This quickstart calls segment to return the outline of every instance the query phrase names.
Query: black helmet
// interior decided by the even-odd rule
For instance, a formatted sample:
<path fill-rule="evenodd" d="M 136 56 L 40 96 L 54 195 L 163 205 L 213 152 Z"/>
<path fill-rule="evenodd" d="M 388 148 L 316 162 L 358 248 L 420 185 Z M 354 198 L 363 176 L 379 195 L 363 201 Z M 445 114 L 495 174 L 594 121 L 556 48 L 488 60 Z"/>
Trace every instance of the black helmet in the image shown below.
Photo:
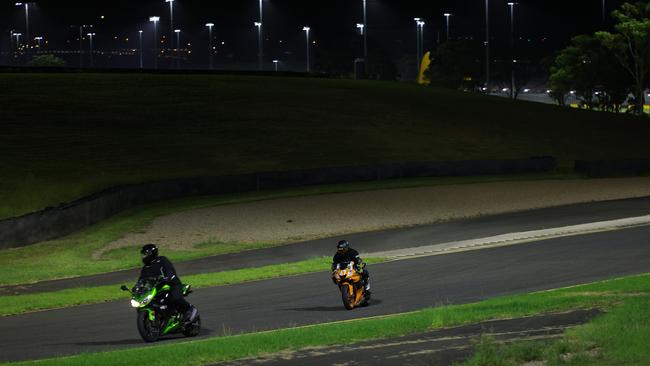
<path fill-rule="evenodd" d="M 342 240 L 338 242 L 337 247 L 337 251 L 342 252 L 346 252 L 350 247 L 350 245 L 348 241 L 346 240 Z"/>
<path fill-rule="evenodd" d="M 153 244 L 147 244 L 142 247 L 142 248 L 140 252 L 141 254 L 142 260 L 145 265 L 149 265 L 157 256 L 158 258 L 158 248 Z"/>

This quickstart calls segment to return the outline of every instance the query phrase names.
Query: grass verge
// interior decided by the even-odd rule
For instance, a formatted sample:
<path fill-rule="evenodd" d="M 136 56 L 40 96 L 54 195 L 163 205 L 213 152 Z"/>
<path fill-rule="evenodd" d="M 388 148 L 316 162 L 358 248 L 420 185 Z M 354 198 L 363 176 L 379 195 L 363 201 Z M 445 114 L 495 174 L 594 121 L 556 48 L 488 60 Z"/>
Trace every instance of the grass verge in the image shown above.
<path fill-rule="evenodd" d="M 650 275 L 641 275 L 556 290 L 496 298 L 472 304 L 445 306 L 396 315 L 333 323 L 206 339 L 166 345 L 74 356 L 47 360 L 20 363 L 17 365 L 128 365 L 154 362 L 158 365 L 202 365 L 229 360 L 258 356 L 263 353 L 270 353 L 313 346 L 348 344 L 368 339 L 393 337 L 437 328 L 455 326 L 493 319 L 521 317 L 550 312 L 599 307 L 609 311 L 616 316 L 628 305 L 644 316 L 620 318 L 625 323 L 617 324 L 609 320 L 614 327 L 631 327 L 648 328 L 650 308 L 634 305 L 638 301 L 650 301 Z M 626 347 L 625 337 L 619 341 L 620 347 Z M 626 323 L 640 319 L 643 323 Z M 641 346 L 646 337 L 636 342 Z M 595 324 L 604 320 L 596 320 Z M 607 330 L 601 329 L 599 334 Z M 606 319 L 609 314 L 600 319 Z"/>
<path fill-rule="evenodd" d="M 301 196 L 385 189 L 457 184 L 465 184 L 504 181 L 545 180 L 554 179 L 581 179 L 578 175 L 563 173 L 547 174 L 471 177 L 431 178 L 382 181 L 308 187 L 298 189 L 248 193 L 224 196 L 198 197 L 164 202 L 140 207 L 119 214 L 110 219 L 69 236 L 63 238 L 26 247 L 0 251 L 0 285 L 22 284 L 55 279 L 76 277 L 138 267 L 140 264 L 137 249 L 133 248 L 114 251 L 99 259 L 93 258 L 93 253 L 128 233 L 143 229 L 155 218 L 181 211 L 213 206 Z M 255 243 L 251 244 L 229 243 L 206 243 L 188 251 L 170 251 L 165 254 L 176 262 L 209 256 L 273 246 L 282 243 Z"/>
<path fill-rule="evenodd" d="M 128 294 L 119 290 L 119 284 L 105 286 L 70 289 L 43 293 L 0 297 L 0 316 L 7 316 L 32 311 L 70 307 L 87 304 L 91 304 L 129 298 Z M 321 257 L 298 262 L 221 272 L 184 276 L 182 278 L 184 282 L 190 284 L 195 288 L 209 287 L 227 285 L 259 280 L 325 271 L 329 269 L 331 264 L 331 258 Z M 366 258 L 367 263 L 379 263 L 386 260 L 381 258 Z"/>
<path fill-rule="evenodd" d="M 647 343 L 650 338 L 650 296 L 645 292 L 623 299 L 606 314 L 587 324 L 567 330 L 563 339 L 555 341 L 521 341 L 511 344 L 501 344 L 489 338 L 482 338 L 477 344 L 475 353 L 472 358 L 457 366 L 515 366 L 533 362 L 538 365 L 551 366 L 567 365 L 580 366 L 607 365 L 647 365 L 650 358 L 650 348 Z"/>

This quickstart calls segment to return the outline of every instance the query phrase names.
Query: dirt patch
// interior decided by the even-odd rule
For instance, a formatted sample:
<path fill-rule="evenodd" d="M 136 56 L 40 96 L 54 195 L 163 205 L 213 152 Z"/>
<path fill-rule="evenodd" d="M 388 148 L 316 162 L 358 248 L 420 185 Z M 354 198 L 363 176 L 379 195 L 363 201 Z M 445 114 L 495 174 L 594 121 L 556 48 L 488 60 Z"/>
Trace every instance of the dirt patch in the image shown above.
<path fill-rule="evenodd" d="M 440 186 L 347 193 L 291 198 L 218 206 L 181 212 L 155 219 L 146 229 L 131 233 L 94 254 L 98 257 L 110 250 L 152 242 L 168 249 L 192 250 L 196 244 L 209 242 L 262 243 L 286 243 L 344 234 L 434 223 L 445 220 L 472 217 L 587 202 L 650 196 L 650 178 L 621 178 L 614 179 L 502 182 Z"/>

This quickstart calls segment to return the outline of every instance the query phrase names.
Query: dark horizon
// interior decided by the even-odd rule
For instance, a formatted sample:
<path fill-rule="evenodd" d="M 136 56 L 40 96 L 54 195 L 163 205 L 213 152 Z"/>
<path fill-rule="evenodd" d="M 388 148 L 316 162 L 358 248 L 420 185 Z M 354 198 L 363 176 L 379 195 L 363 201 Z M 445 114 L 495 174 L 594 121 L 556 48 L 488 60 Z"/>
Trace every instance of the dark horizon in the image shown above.
<path fill-rule="evenodd" d="M 70 25 L 94 24 L 94 50 L 104 52 L 138 48 L 138 30 L 144 30 L 144 49 L 152 48 L 152 25 L 148 21 L 149 16 L 160 16 L 159 37 L 166 37 L 170 34 L 168 4 L 162 0 L 134 2 L 119 0 L 108 3 L 93 3 L 74 1 L 40 0 L 30 7 L 30 37 L 43 36 L 47 40 L 49 49 L 67 49 L 73 52 L 79 48 L 78 30 Z M 329 56 L 349 59 L 350 68 L 354 57 L 359 56 L 360 42 L 354 24 L 362 22 L 362 1 L 336 0 L 321 8 L 314 7 L 314 3 L 294 0 L 264 0 L 265 68 L 270 69 L 272 59 L 286 60 L 299 65 L 304 53 L 304 34 L 301 30 L 303 25 L 310 25 L 315 57 Z M 386 54 L 394 60 L 415 54 L 415 27 L 413 17 L 421 17 L 427 22 L 425 29 L 425 48 L 430 49 L 445 38 L 444 12 L 451 12 L 451 37 L 468 37 L 482 41 L 485 33 L 484 0 L 446 0 L 434 3 L 415 1 L 381 0 L 368 0 L 368 37 L 370 52 Z M 207 22 L 215 23 L 213 36 L 216 48 L 215 63 L 222 64 L 229 60 L 248 65 L 256 64 L 257 36 L 253 22 L 258 20 L 258 0 L 207 3 L 195 0 L 176 0 L 174 4 L 175 28 L 181 29 L 181 44 L 192 52 L 183 65 L 189 68 L 202 66 L 207 58 Z M 563 47 L 571 37 L 608 27 L 608 23 L 602 23 L 601 0 L 567 4 L 561 1 L 520 0 L 516 7 L 515 25 L 519 43 L 549 55 Z M 503 56 L 508 45 L 510 24 L 507 1 L 490 0 L 490 28 L 495 57 Z M 3 1 L 0 5 L 0 51 L 6 53 L 9 49 L 9 30 L 14 29 L 25 34 L 24 10 L 14 5 L 15 1 Z M 607 0 L 607 14 L 624 2 Z M 97 63 L 120 62 L 110 58 Z"/>

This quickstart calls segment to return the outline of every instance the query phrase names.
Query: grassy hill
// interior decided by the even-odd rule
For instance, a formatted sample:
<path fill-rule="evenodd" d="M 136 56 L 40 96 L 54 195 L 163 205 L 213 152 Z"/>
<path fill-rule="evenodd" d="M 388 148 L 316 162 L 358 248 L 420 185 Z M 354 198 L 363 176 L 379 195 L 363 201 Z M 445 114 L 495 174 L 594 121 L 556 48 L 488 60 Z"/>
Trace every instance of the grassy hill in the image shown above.
<path fill-rule="evenodd" d="M 167 178 L 385 162 L 505 158 L 554 155 L 566 164 L 577 158 L 630 158 L 649 157 L 650 121 L 630 116 L 575 110 L 396 83 L 288 78 L 229 76 L 62 74 L 0 74 L 0 217 L 10 217 L 72 200 L 110 186 Z"/>

